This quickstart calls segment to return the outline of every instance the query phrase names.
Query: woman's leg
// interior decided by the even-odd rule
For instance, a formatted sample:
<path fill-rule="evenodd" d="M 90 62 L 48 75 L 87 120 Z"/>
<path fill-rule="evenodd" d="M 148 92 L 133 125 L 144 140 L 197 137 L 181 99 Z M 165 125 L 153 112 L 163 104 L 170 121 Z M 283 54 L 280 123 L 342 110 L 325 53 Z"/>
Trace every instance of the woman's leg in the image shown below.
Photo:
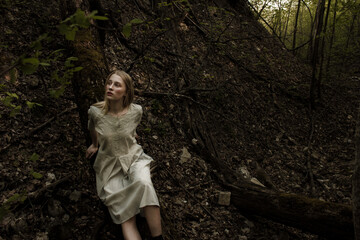
<path fill-rule="evenodd" d="M 156 237 L 157 236 L 162 235 L 161 219 L 160 212 L 160 208 L 157 206 L 147 206 L 143 208 L 145 217 L 147 221 L 152 237 Z"/>
<path fill-rule="evenodd" d="M 136 216 L 133 217 L 121 224 L 123 235 L 125 240 L 141 240 L 141 237 L 138 231 L 136 224 Z"/>

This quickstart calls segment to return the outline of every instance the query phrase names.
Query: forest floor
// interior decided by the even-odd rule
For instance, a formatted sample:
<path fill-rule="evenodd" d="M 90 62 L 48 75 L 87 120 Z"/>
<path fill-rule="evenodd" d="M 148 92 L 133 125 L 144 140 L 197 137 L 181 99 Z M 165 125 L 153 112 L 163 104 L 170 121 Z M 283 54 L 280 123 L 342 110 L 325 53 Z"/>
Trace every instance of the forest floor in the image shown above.
<path fill-rule="evenodd" d="M 89 239 L 97 226 L 105 217 L 102 204 L 96 194 L 94 173 L 90 163 L 85 157 L 86 144 L 71 88 L 69 86 L 64 95 L 57 99 L 49 97 L 47 93 L 54 85 L 48 73 L 34 75 L 20 75 L 13 83 L 8 75 L 0 82 L 7 85 L 1 88 L 1 96 L 5 97 L 9 93 L 17 93 L 12 103 L 23 106 L 20 113 L 10 118 L 10 108 L 0 104 L 0 193 L 0 240 L 7 239 Z M 297 82 L 296 88 L 284 93 L 279 90 L 281 86 L 269 87 L 263 83 L 244 83 L 240 90 L 245 102 L 236 102 L 231 96 L 222 102 L 221 110 L 241 123 L 235 129 L 221 116 L 204 108 L 209 120 L 209 126 L 215 126 L 212 133 L 219 142 L 221 157 L 240 174 L 256 176 L 255 162 L 261 165 L 280 191 L 301 194 L 332 202 L 351 204 L 351 178 L 354 161 L 354 137 L 359 88 L 359 81 L 347 78 L 342 81 L 334 81 L 324 84 L 322 101 L 312 119 L 302 101 L 307 98 L 301 83 Z M 135 102 L 141 104 L 144 109 L 143 119 L 138 129 L 139 141 L 146 153 L 155 159 L 153 166 L 153 181 L 160 201 L 166 239 L 221 239 L 252 240 L 321 239 L 321 237 L 256 216 L 245 214 L 232 205 L 220 205 L 218 201 L 220 193 L 228 191 L 216 179 L 217 170 L 193 150 L 192 143 L 186 136 L 186 121 L 182 119 L 183 101 L 178 99 L 136 96 Z M 9 62 L 27 50 L 27 44 L 35 39 L 46 27 L 44 19 L 55 23 L 58 18 L 53 16 L 51 7 L 45 11 L 41 6 L 31 6 L 21 3 L 12 5 L 12 9 L 0 9 L 6 17 L 2 19 L 0 31 L 7 34 L 1 36 L 1 54 L 2 62 Z M 291 54 L 283 54 L 279 57 L 279 46 L 269 45 L 267 54 L 284 63 L 293 63 L 293 68 L 274 75 L 289 89 L 293 87 L 295 76 L 307 76 L 306 70 L 296 62 Z M 108 224 L 102 229 L 100 239 L 118 239 L 118 230 Z M 163 92 L 170 83 L 165 81 L 161 83 L 152 80 L 150 91 Z M 222 97 L 218 93 L 209 93 L 203 103 L 213 107 L 213 101 Z M 38 30 L 23 28 L 19 31 L 19 26 L 30 26 L 34 20 L 43 28 Z M 113 42 L 105 46 L 107 52 L 122 48 Z M 315 176 L 315 193 L 311 193 L 310 170 Z M 40 103 L 41 107 L 26 108 L 26 101 Z M 258 73 L 261 77 L 270 74 L 259 66 Z M 110 53 L 107 60 L 120 63 Z M 162 50 L 160 45 L 153 49 L 154 55 Z M 249 63 L 261 61 L 253 55 Z M 274 69 L 285 65 L 274 62 Z M 227 61 L 213 63 L 230 66 Z M 307 168 L 307 158 L 312 164 L 312 169 Z M 36 20 L 41 9 L 43 17 Z M 138 76 L 137 89 L 142 83 Z M 225 90 L 231 93 L 237 87 Z"/>

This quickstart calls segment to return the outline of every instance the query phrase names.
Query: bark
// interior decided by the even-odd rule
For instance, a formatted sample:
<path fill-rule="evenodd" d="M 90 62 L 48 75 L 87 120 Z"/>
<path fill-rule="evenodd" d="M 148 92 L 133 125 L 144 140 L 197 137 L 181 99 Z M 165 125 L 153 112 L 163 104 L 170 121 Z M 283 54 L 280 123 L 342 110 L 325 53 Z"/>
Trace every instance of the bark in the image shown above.
<path fill-rule="evenodd" d="M 83 67 L 83 70 L 75 73 L 72 79 L 72 87 L 80 118 L 82 129 L 86 137 L 87 144 L 90 144 L 90 137 L 87 128 L 87 111 L 92 104 L 103 99 L 104 93 L 104 80 L 108 72 L 109 72 L 105 64 L 105 59 L 102 51 L 98 32 L 92 27 L 80 30 L 76 33 L 76 37 L 74 41 L 68 43 L 68 49 L 72 54 L 74 56 L 78 58 L 77 64 Z M 77 7 L 80 7 L 87 10 L 88 12 L 92 10 L 88 1 L 72 1 L 60 0 L 61 4 L 61 12 L 66 15 L 62 16 L 63 19 L 74 13 Z M 93 5 L 95 1 L 91 1 Z"/>
<path fill-rule="evenodd" d="M 295 54 L 294 48 L 295 50 L 296 46 L 296 37 L 297 31 L 298 19 L 300 10 L 301 0 L 299 0 L 298 3 L 298 5 L 295 19 L 294 32 L 293 37 L 293 41 L 292 48 L 294 52 L 293 53 Z"/>
<path fill-rule="evenodd" d="M 216 142 L 211 135 L 211 131 L 207 127 L 201 110 L 192 104 L 187 108 L 189 127 L 188 133 L 190 139 L 196 138 L 198 141 L 194 148 L 203 158 L 208 160 L 219 172 L 218 177 L 220 181 L 231 193 L 231 200 L 234 205 L 245 212 L 267 218 L 283 224 L 301 229 L 305 231 L 324 236 L 330 239 L 353 239 L 353 226 L 351 206 L 340 204 L 327 202 L 310 198 L 300 195 L 284 193 L 258 186 L 244 179 L 227 166 L 221 161 L 217 152 Z"/>
<path fill-rule="evenodd" d="M 354 173 L 352 177 L 352 193 L 353 211 L 354 225 L 355 239 L 359 240 L 360 238 L 360 104 L 358 110 L 357 123 L 355 137 L 355 166 Z"/>
<path fill-rule="evenodd" d="M 334 41 L 335 35 L 336 18 L 337 10 L 337 6 L 338 0 L 335 0 L 334 10 L 332 26 L 331 35 L 330 39 L 328 55 L 326 67 L 326 77 L 328 80 L 329 76 L 329 72 L 331 59 L 331 54 Z"/>
<path fill-rule="evenodd" d="M 310 86 L 310 109 L 314 109 L 315 107 L 315 103 L 317 99 L 316 96 L 316 90 L 319 83 L 318 70 L 319 53 L 320 45 L 320 40 L 321 34 L 323 30 L 323 20 L 325 5 L 325 0 L 319 0 L 318 3 L 317 10 L 314 23 L 314 27 L 312 40 L 313 44 L 312 45 L 311 55 L 312 75 Z"/>
<path fill-rule="evenodd" d="M 285 25 L 284 30 L 283 42 L 285 43 L 286 41 L 287 34 L 289 21 L 290 17 L 291 9 L 293 1 L 290 1 L 289 6 L 288 4 L 289 8 L 288 11 Z"/>
<path fill-rule="evenodd" d="M 321 42 L 320 57 L 319 76 L 318 75 L 319 80 L 318 80 L 316 88 L 318 97 L 318 99 L 321 99 L 321 85 L 324 61 L 324 52 L 326 41 L 325 42 L 328 21 L 331 3 L 331 0 L 328 0 L 328 3 L 326 13 L 325 20 L 322 37 L 321 38 Z"/>

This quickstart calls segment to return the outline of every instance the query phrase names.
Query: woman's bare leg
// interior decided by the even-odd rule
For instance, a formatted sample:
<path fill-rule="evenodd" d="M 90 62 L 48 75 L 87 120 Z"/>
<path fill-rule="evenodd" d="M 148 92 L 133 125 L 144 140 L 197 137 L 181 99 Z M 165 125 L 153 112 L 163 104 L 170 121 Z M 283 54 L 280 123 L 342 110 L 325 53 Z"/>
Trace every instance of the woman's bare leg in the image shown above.
<path fill-rule="evenodd" d="M 160 208 L 157 206 L 147 206 L 143 208 L 145 217 L 147 221 L 152 237 L 156 237 L 157 236 L 162 235 L 161 219 L 160 212 Z"/>
<path fill-rule="evenodd" d="M 137 228 L 136 223 L 136 215 L 125 222 L 121 224 L 123 235 L 125 240 L 141 240 L 141 237 Z"/>

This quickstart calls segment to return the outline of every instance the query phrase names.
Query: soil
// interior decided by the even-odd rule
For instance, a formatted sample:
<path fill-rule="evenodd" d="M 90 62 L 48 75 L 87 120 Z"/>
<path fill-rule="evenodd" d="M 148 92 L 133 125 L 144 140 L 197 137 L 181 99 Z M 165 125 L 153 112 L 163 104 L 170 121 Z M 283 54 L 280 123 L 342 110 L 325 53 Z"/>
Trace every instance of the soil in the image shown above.
<path fill-rule="evenodd" d="M 322 87 L 322 97 L 313 113 L 308 110 L 308 95 L 311 69 L 291 54 L 254 19 L 245 8 L 237 10 L 217 1 L 191 1 L 190 7 L 183 1 L 176 1 L 173 5 L 157 8 L 141 1 L 116 1 L 102 4 L 113 20 L 121 26 L 136 18 L 142 19 L 144 23 L 132 26 L 131 35 L 125 39 L 120 30 L 108 31 L 102 36 L 104 40 L 103 48 L 109 67 L 126 69 L 134 79 L 137 92 L 148 92 L 136 96 L 135 102 L 143 106 L 144 114 L 138 129 L 139 141 L 146 153 L 155 159 L 152 179 L 160 200 L 165 239 L 282 239 L 321 239 L 321 237 L 256 216 L 245 214 L 231 204 L 219 205 L 219 196 L 228 191 L 216 178 L 219 171 L 194 149 L 194 144 L 202 139 L 191 139 L 186 106 L 194 104 L 202 108 L 205 127 L 215 140 L 214 146 L 219 156 L 231 169 L 246 177 L 257 177 L 256 165 L 261 166 L 279 191 L 300 194 L 332 202 L 351 204 L 351 178 L 354 161 L 354 136 L 360 85 L 359 77 L 354 74 L 328 80 Z M 103 205 L 96 195 L 94 174 L 90 161 L 85 158 L 86 143 L 70 84 L 60 98 L 49 97 L 49 91 L 60 85 L 52 77 L 55 70 L 65 71 L 64 62 L 70 53 L 64 53 L 48 67 L 40 67 L 35 74 L 25 75 L 15 67 L 16 80 L 12 80 L 8 71 L 1 80 L 0 94 L 3 99 L 11 93 L 17 93 L 11 103 L 22 107 L 18 114 L 11 116 L 11 108 L 1 103 L 0 140 L 0 192 L 1 210 L 0 239 L 90 239 L 97 227 L 106 217 Z M 53 38 L 43 42 L 42 59 L 55 50 L 66 48 L 66 42 L 55 27 L 60 22 L 60 9 L 57 3 L 32 0 L 1 3 L 0 13 L 5 17 L 0 20 L 2 69 L 11 66 L 20 55 L 32 56 L 35 50 L 29 46 L 42 34 L 47 32 Z M 120 227 L 107 223 L 100 231 L 100 239 L 118 239 Z M 42 104 L 31 108 L 27 106 L 26 101 Z M 315 178 L 311 184 L 310 171 Z"/>

